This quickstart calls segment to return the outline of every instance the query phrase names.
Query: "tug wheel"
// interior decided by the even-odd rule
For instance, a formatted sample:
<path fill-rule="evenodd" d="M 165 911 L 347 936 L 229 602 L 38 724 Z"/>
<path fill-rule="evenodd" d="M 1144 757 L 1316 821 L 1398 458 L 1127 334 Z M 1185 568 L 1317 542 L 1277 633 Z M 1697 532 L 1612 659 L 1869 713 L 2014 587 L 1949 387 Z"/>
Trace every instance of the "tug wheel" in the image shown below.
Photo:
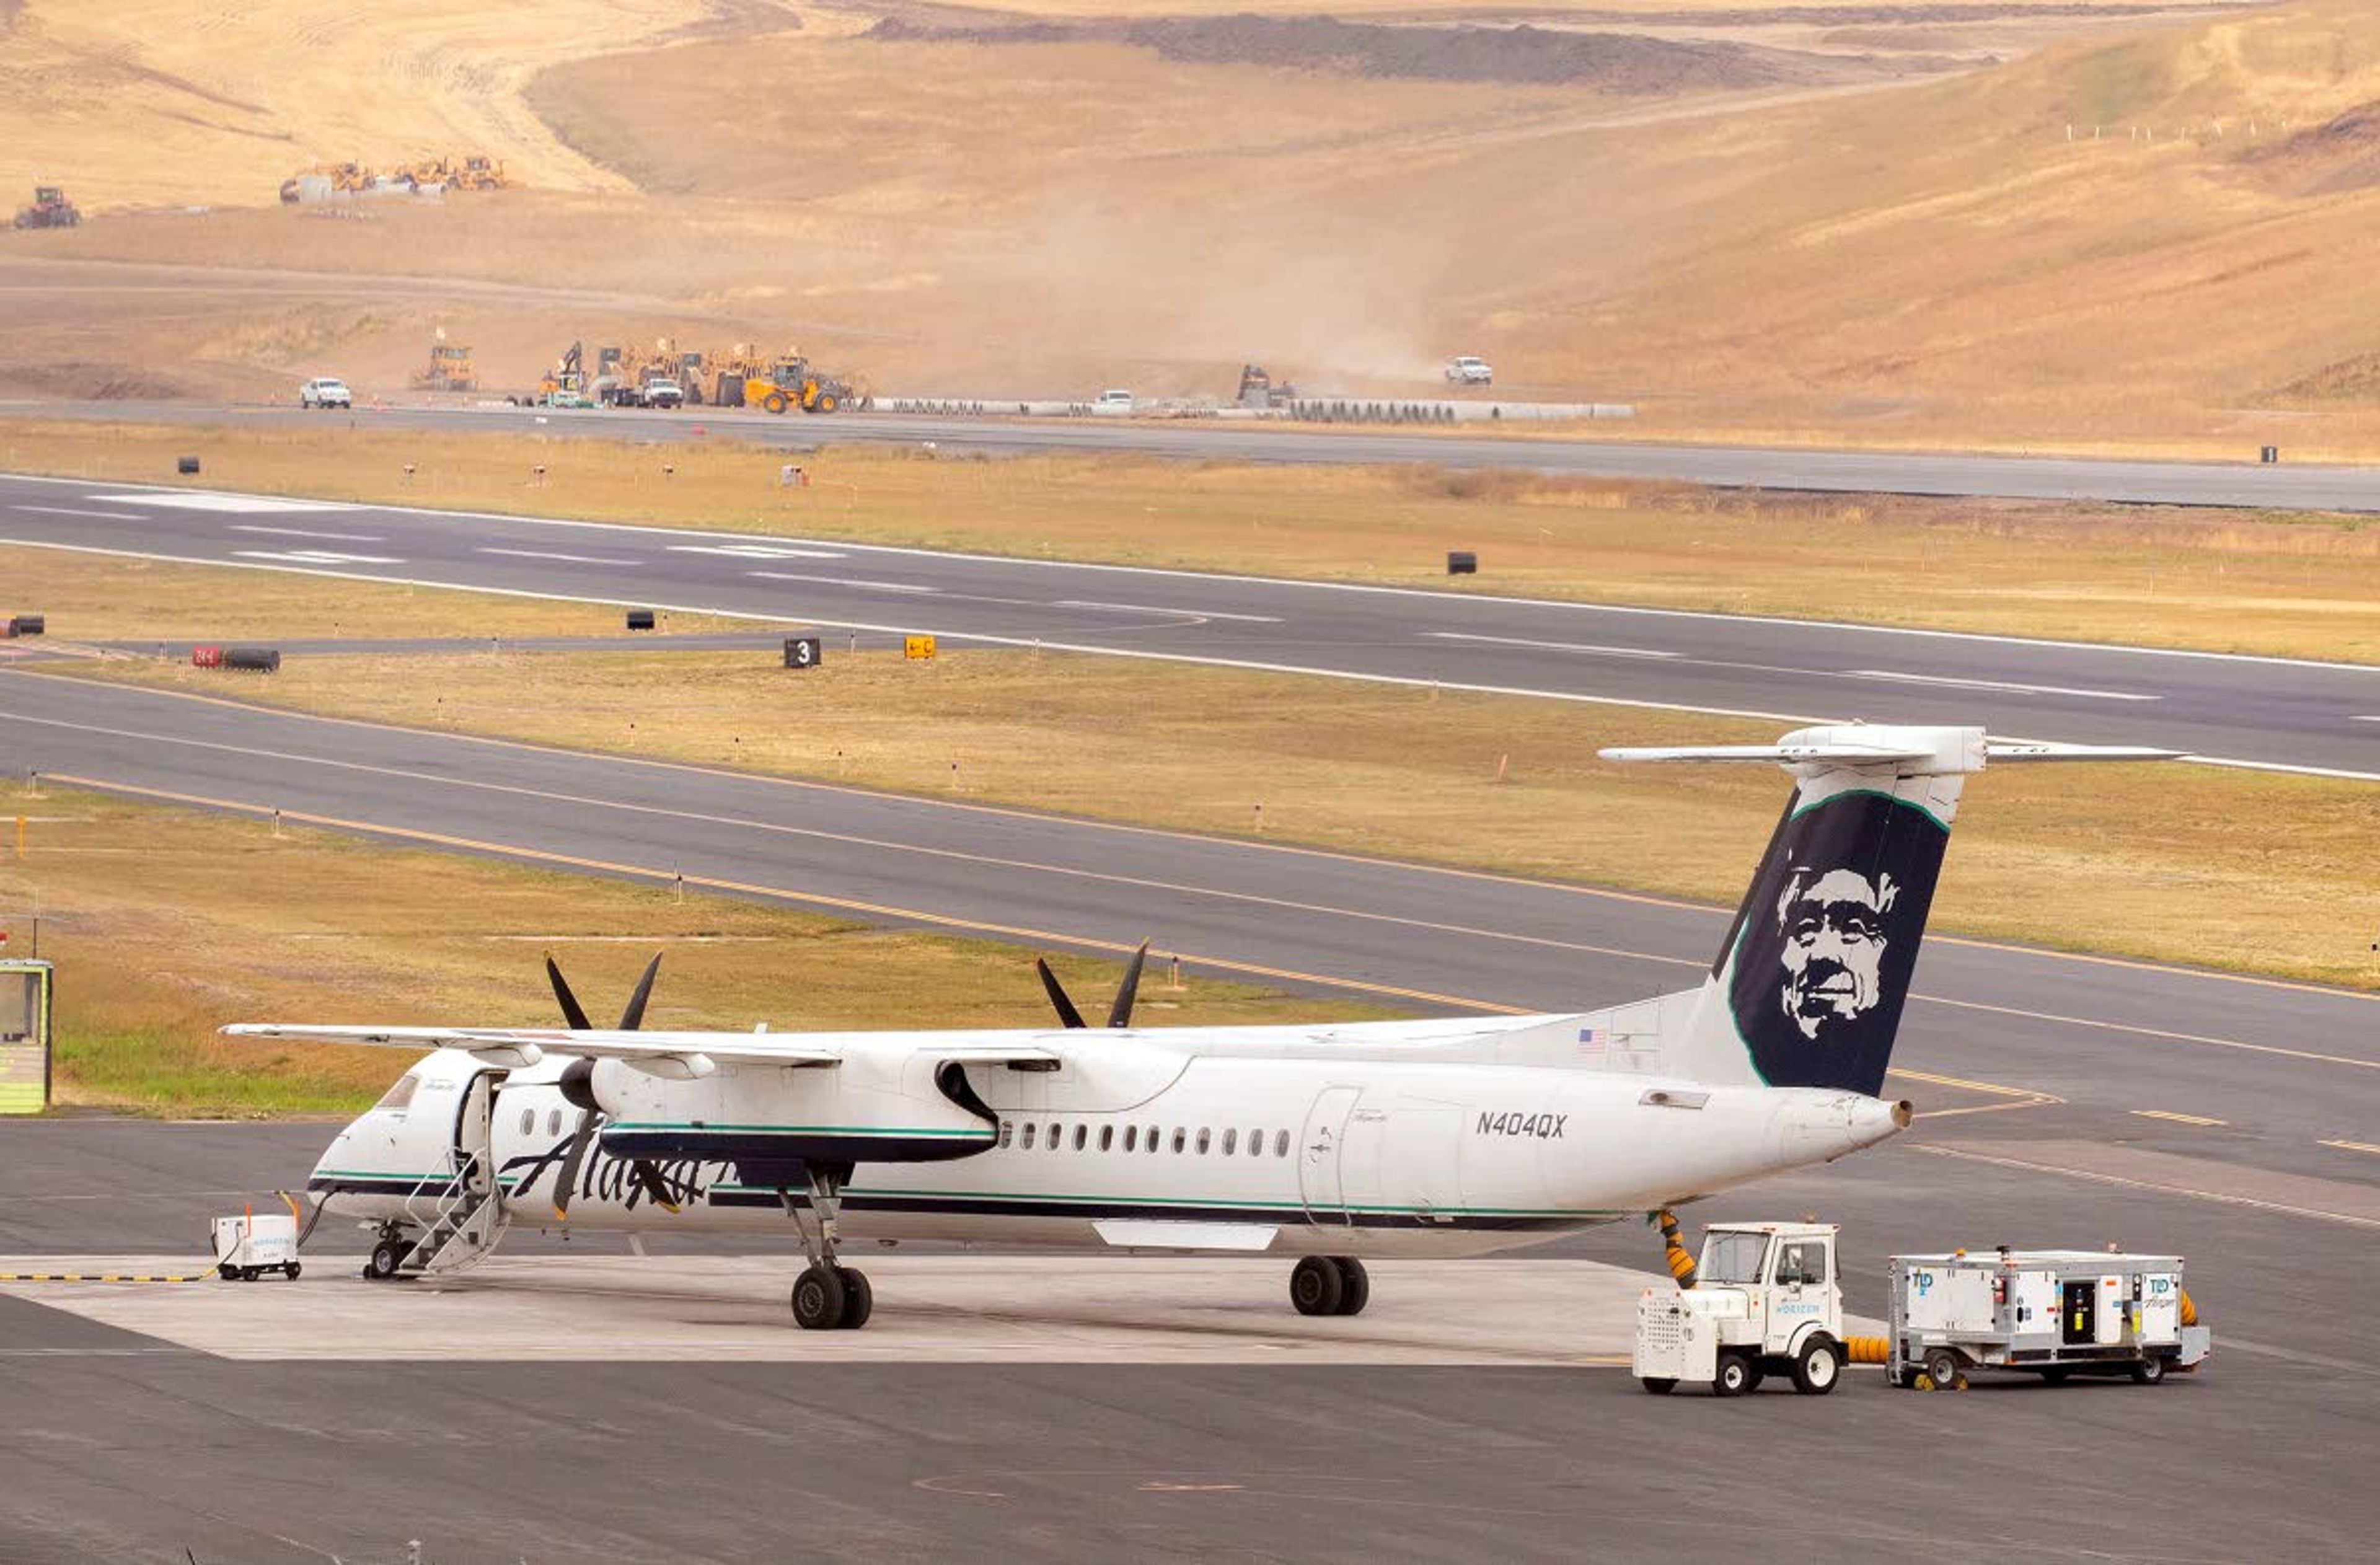
<path fill-rule="evenodd" d="M 1743 1395 L 1756 1385 L 1754 1367 L 1748 1359 L 1740 1354 L 1729 1353 L 1721 1357 L 1717 1366 L 1712 1387 L 1714 1396 L 1730 1398 Z"/>
<path fill-rule="evenodd" d="M 2137 1384 L 2153 1386 L 2161 1383 L 2166 1375 L 2167 1365 L 2163 1358 L 2148 1357 L 2130 1366 L 2129 1373 L 2131 1379 Z"/>
<path fill-rule="evenodd" d="M 1820 1334 L 1812 1337 L 1793 1358 L 1791 1375 L 1795 1392 L 1806 1395 L 1827 1395 L 1839 1384 L 1843 1361 L 1842 1349 L 1829 1337 Z"/>
<path fill-rule="evenodd" d="M 1925 1355 L 1922 1372 L 1929 1382 L 1931 1389 L 1947 1390 L 1958 1389 L 1960 1375 L 1959 1362 L 1956 1355 L 1946 1350 L 1937 1349 Z"/>
<path fill-rule="evenodd" d="M 1646 1392 L 1656 1395 L 1669 1395 L 1676 1387 L 1678 1382 L 1674 1377 L 1649 1377 L 1642 1378 L 1641 1383 Z"/>

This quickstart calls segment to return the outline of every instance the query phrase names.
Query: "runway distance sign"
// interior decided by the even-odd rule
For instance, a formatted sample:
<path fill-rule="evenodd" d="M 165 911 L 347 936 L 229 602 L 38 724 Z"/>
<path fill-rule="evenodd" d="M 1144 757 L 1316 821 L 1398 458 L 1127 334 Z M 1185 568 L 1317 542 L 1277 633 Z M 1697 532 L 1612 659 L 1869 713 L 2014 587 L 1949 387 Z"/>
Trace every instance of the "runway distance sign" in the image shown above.
<path fill-rule="evenodd" d="M 783 643 L 783 666 L 789 669 L 806 670 L 819 666 L 822 661 L 822 646 L 820 637 L 787 637 Z"/>

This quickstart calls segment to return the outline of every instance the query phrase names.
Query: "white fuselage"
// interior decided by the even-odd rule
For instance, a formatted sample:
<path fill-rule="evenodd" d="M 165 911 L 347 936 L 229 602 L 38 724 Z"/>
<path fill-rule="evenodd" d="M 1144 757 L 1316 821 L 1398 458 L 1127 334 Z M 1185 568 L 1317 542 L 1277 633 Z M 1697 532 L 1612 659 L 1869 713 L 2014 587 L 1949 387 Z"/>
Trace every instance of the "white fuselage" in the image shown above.
<path fill-rule="evenodd" d="M 971 1035 L 1033 1043 L 1062 1056 L 1052 1071 L 967 1064 L 966 1085 L 998 1122 L 953 1110 L 918 1069 L 734 1070 L 695 1084 L 642 1081 L 638 1102 L 614 1106 L 604 1134 L 625 1137 L 649 1125 L 694 1141 L 646 1159 L 677 1201 L 669 1211 L 601 1139 L 582 1160 L 566 1221 L 575 1230 L 791 1231 L 785 1207 L 805 1202 L 804 1188 L 739 1178 L 738 1164 L 697 1151 L 700 1137 L 845 1131 L 930 1147 L 917 1137 L 951 1136 L 953 1154 L 930 1160 L 857 1161 L 842 1198 L 844 1242 L 915 1240 L 1384 1256 L 1463 1256 L 1505 1249 L 1654 1209 L 1874 1144 L 1906 1123 L 1906 1109 L 1853 1092 L 1704 1084 L 1572 1064 L 1498 1062 L 1541 1053 L 1512 1039 L 1575 1037 L 1574 1018 L 1529 1018 L 1512 1024 L 1390 1024 L 1303 1036 L 1282 1028 Z M 452 1176 L 457 1148 L 483 1150 L 514 1225 L 555 1228 L 554 1187 L 582 1114 L 560 1091 L 560 1057 L 506 1074 L 444 1049 L 414 1065 L 411 1101 L 367 1112 L 333 1143 L 310 1185 L 339 1216 L 418 1221 L 425 1195 Z"/>

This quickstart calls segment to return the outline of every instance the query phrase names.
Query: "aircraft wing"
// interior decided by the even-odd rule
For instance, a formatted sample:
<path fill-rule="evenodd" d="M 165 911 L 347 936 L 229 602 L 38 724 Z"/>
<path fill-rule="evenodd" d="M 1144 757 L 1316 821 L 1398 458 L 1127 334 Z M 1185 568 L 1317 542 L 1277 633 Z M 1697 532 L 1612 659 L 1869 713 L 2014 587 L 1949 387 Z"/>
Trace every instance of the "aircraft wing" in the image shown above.
<path fill-rule="evenodd" d="M 620 1060 L 635 1065 L 662 1066 L 701 1059 L 714 1065 L 832 1067 L 864 1050 L 875 1049 L 978 1063 L 1058 1062 L 1056 1051 L 1030 1044 L 934 1043 L 929 1036 L 885 1035 L 880 1041 L 839 1039 L 832 1043 L 758 1033 L 574 1030 L 559 1028 L 474 1028 L 335 1026 L 251 1023 L 223 1027 L 224 1036 L 382 1047 L 421 1050 L 446 1048 L 468 1051 L 493 1063 L 517 1068 L 534 1064 L 546 1054 Z"/>

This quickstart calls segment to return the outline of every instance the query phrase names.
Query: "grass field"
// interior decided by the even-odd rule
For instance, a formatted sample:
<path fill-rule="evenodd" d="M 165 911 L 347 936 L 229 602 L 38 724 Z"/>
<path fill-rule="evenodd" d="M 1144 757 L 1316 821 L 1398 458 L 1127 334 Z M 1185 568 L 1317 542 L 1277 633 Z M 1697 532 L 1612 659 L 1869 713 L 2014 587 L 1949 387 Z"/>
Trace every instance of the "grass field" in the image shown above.
<path fill-rule="evenodd" d="M 0 419 L 0 469 L 170 483 L 174 455 L 202 449 L 210 487 L 813 536 L 993 552 L 1606 601 L 2351 661 L 2380 661 L 2380 523 L 2372 519 L 2034 503 L 1747 494 L 1692 488 L 1412 468 L 1278 468 L 1072 455 L 959 460 L 882 447 L 835 448 L 804 459 L 818 479 L 808 490 L 777 486 L 784 454 L 712 439 L 675 446 L 379 431 L 364 427 L 278 434 Z M 401 599 L 401 611 L 482 626 L 611 624 L 611 610 L 447 603 L 426 592 Z M 147 596 L 95 563 L 50 566 L 47 580 L 71 594 Z M 281 614 L 310 593 L 253 572 L 239 591 L 270 594 Z M 1454 585 L 1442 573 L 1448 548 L 1479 551 L 1483 574 Z"/>
<path fill-rule="evenodd" d="M 666 952 L 649 1022 L 656 1027 L 804 1029 L 1046 1025 L 1051 1017 L 1026 953 L 981 942 L 889 932 L 745 903 L 360 843 L 340 836 L 45 788 L 38 796 L 0 789 L 9 852 L 0 855 L 0 902 L 15 954 L 27 952 L 38 909 L 41 955 L 57 962 L 56 1100 L 185 1116 L 352 1110 L 371 1102 L 407 1059 L 384 1049 L 229 1043 L 213 1031 L 230 1021 L 552 1025 L 556 1014 L 540 961 L 551 950 L 592 1013 L 616 1009 L 651 952 Z M 1176 991 L 1152 968 L 1138 1015 L 1148 1025 L 1388 1015 L 1358 1002 L 1289 998 L 1192 977 Z M 1078 998 L 1111 992 L 1116 965 L 1071 954 L 1054 960 Z M 26 856 L 14 856 L 14 821 L 26 819 Z"/>
<path fill-rule="evenodd" d="M 1732 904 L 1773 823 L 1782 780 L 1750 769 L 1628 769 L 1596 758 L 1607 744 L 1770 740 L 1777 726 L 1694 716 L 1028 653 L 960 651 L 921 666 L 888 654 L 833 655 L 821 671 L 794 678 L 759 654 L 638 654 L 407 660 L 402 681 L 372 658 L 306 660 L 251 692 L 278 705 L 582 747 L 605 748 L 943 796 L 1575 880 Z M 1942 927 L 1975 936 L 2380 988 L 2380 962 L 2367 947 L 2380 918 L 2380 791 L 2361 784 L 2178 766 L 2008 769 L 1974 782 L 1936 908 Z M 113 674 L 171 688 L 215 689 L 191 671 L 130 665 Z"/>

